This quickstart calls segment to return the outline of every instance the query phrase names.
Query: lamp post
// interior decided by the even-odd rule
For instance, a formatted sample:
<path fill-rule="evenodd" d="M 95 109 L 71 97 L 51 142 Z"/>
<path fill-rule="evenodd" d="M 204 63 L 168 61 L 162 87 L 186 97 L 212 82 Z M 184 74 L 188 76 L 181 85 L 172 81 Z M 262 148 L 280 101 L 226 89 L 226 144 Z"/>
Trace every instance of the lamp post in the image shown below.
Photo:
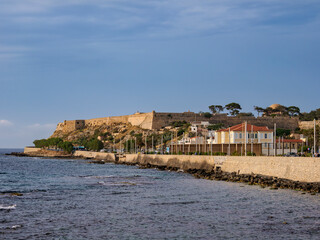
<path fill-rule="evenodd" d="M 313 152 L 315 158 L 316 155 L 316 119 L 314 119 L 314 151 Z"/>
<path fill-rule="evenodd" d="M 276 123 L 274 123 L 274 136 L 273 140 L 274 150 L 274 156 L 276 156 Z"/>
<path fill-rule="evenodd" d="M 245 156 L 247 156 L 247 122 L 245 122 Z"/>

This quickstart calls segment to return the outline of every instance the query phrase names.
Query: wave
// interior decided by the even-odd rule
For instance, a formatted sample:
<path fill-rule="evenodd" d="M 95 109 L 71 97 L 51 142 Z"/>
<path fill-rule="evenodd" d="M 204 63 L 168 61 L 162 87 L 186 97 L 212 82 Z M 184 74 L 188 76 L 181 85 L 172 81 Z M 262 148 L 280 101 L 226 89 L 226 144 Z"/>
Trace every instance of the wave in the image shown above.
<path fill-rule="evenodd" d="M 154 203 L 150 203 L 150 205 L 176 205 L 180 204 L 183 205 L 192 204 L 199 203 L 199 201 L 183 201 L 181 202 L 170 202 Z"/>
<path fill-rule="evenodd" d="M 11 210 L 16 208 L 16 204 L 10 205 L 4 205 L 0 204 L 0 210 Z"/>
<path fill-rule="evenodd" d="M 115 175 L 95 176 L 87 175 L 89 176 L 79 176 L 80 178 L 93 179 L 131 179 L 140 178 L 143 177 L 139 175 L 127 176 L 115 176 Z"/>

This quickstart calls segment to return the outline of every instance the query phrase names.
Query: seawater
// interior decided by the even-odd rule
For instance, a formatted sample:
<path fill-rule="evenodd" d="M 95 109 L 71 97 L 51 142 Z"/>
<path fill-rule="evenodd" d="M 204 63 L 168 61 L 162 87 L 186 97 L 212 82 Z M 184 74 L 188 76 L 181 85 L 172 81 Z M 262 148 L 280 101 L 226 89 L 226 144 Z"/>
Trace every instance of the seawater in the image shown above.
<path fill-rule="evenodd" d="M 50 159 L 4 156 L 5 152 L 16 151 L 1 149 L 0 154 L 0 239 L 320 239 L 320 197 L 291 190 L 273 190 L 242 184 L 196 179 L 189 174 L 148 169 L 140 169 L 135 166 L 108 164 L 89 164 L 87 160 Z M 9 193 L 22 193 L 22 196 L 16 196 Z"/>

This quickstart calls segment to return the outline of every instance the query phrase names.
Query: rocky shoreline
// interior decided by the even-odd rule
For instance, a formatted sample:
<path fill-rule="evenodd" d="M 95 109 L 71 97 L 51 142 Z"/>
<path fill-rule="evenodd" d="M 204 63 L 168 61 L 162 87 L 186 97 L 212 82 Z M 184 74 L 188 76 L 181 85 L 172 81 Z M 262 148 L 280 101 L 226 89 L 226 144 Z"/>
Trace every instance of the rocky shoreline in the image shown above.
<path fill-rule="evenodd" d="M 11 155 L 19 157 L 33 157 L 50 158 L 77 158 L 70 154 L 63 152 L 53 151 L 43 150 L 41 151 L 27 153 L 19 152 L 14 152 L 4 155 Z"/>

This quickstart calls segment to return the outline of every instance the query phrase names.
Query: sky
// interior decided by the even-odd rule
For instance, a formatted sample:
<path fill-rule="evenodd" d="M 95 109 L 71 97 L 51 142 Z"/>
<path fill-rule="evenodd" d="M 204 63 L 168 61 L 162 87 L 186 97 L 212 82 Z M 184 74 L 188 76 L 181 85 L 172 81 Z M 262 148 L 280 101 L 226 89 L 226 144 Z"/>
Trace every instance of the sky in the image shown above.
<path fill-rule="evenodd" d="M 254 112 L 253 106 L 266 107 L 274 103 L 290 106 L 294 105 L 307 112 L 319 108 L 320 72 L 320 4 L 319 0 L 177 0 L 40 0 L 0 0 L 0 148 L 14 148 L 32 145 L 33 140 L 50 137 L 59 121 L 132 114 L 137 111 L 144 112 L 156 111 L 161 112 L 208 111 L 208 105 L 225 105 L 231 102 L 238 102 L 245 112 Z"/>

